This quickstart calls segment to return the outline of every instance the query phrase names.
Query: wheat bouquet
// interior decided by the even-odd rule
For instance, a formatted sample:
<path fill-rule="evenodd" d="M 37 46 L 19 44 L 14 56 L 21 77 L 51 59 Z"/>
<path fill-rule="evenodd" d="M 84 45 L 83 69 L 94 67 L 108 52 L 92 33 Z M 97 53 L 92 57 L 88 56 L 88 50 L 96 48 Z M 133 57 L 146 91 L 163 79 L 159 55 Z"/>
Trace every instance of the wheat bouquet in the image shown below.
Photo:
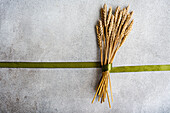
<path fill-rule="evenodd" d="M 126 39 L 132 28 L 132 27 L 134 20 L 131 20 L 132 14 L 133 16 L 133 11 L 129 13 L 128 12 L 129 6 L 126 7 L 121 10 L 119 6 L 116 9 L 114 15 L 112 13 L 112 7 L 110 7 L 108 13 L 107 12 L 107 6 L 105 3 L 102 9 L 101 7 L 100 14 L 101 18 L 99 20 L 97 25 L 96 26 L 96 30 L 98 43 L 100 50 L 100 54 L 102 70 L 102 76 L 100 81 L 96 89 L 96 92 L 92 102 L 93 103 L 97 95 L 98 95 L 98 100 L 99 102 L 101 98 L 101 103 L 105 101 L 106 95 L 107 95 L 109 106 L 111 109 L 111 106 L 108 91 L 108 82 L 110 86 L 111 97 L 112 103 L 113 101 L 113 97 L 112 92 L 110 75 L 109 70 L 111 69 L 114 58 L 117 51 L 122 45 Z"/>

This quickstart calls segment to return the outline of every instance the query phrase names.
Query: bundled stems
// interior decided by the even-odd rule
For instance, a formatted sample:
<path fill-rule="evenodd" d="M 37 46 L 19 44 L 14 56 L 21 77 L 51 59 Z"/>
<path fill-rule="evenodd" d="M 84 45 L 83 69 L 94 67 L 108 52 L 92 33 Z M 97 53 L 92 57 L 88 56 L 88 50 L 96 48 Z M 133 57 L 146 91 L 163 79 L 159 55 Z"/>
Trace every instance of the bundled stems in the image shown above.
<path fill-rule="evenodd" d="M 97 26 L 96 24 L 96 30 L 98 43 L 100 50 L 101 66 L 105 65 L 112 64 L 116 53 L 118 50 L 122 45 L 126 39 L 128 35 L 132 29 L 132 26 L 134 22 L 134 20 L 131 21 L 131 18 L 133 14 L 133 10 L 131 13 L 128 13 L 129 6 L 126 7 L 121 10 L 119 6 L 116 9 L 114 15 L 112 13 L 112 7 L 109 8 L 108 15 L 107 12 L 107 6 L 105 3 L 102 9 L 101 7 L 100 14 L 101 18 L 99 19 L 98 24 Z M 110 109 L 111 107 L 108 91 L 108 83 L 110 87 L 111 96 L 111 100 L 113 103 L 113 97 L 111 85 L 111 80 L 109 70 L 105 70 L 107 71 L 102 72 L 102 77 L 100 81 L 98 86 L 97 86 L 95 95 L 92 101 L 92 104 L 97 96 L 98 94 L 98 100 L 99 102 L 101 98 L 101 103 L 105 101 L 107 95 L 107 97 Z"/>

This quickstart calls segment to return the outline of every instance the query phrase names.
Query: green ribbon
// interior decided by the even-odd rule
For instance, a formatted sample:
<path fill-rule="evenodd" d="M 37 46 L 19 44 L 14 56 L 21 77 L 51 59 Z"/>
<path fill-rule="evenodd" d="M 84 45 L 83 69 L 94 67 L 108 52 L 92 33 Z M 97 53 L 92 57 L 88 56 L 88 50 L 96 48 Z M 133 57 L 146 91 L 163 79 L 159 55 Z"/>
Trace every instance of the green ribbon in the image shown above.
<path fill-rule="evenodd" d="M 0 62 L 0 68 L 101 68 L 100 62 Z M 126 66 L 112 67 L 112 65 L 110 64 L 106 65 L 105 64 L 102 68 L 102 71 L 106 71 L 109 70 L 111 74 L 112 73 L 129 72 L 134 72 L 151 71 L 170 71 L 170 66 L 169 64 L 165 65 L 148 65 L 132 66 Z"/>
<path fill-rule="evenodd" d="M 101 67 L 100 62 L 0 62 L 0 68 L 99 68 Z"/>

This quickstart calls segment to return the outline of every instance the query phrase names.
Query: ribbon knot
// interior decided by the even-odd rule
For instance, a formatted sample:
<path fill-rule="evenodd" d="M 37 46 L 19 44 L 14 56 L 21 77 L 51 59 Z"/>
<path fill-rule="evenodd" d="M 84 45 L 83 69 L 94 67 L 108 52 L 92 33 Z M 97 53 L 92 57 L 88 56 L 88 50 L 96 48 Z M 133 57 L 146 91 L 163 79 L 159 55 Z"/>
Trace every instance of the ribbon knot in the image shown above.
<path fill-rule="evenodd" d="M 108 65 L 103 65 L 102 68 L 102 72 L 109 71 L 112 69 L 112 64 L 106 64 Z"/>

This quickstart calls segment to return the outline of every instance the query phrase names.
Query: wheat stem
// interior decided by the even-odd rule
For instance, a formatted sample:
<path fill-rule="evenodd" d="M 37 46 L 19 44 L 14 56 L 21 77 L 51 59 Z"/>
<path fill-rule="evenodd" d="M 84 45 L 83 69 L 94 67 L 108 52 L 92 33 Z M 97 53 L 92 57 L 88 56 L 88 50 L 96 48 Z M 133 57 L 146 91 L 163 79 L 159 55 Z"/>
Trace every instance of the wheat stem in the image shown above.
<path fill-rule="evenodd" d="M 111 84 L 110 72 L 109 74 L 109 83 L 110 87 L 111 97 L 112 103 L 113 101 L 113 97 Z"/>
<path fill-rule="evenodd" d="M 103 78 L 101 82 L 102 83 L 100 83 L 98 88 L 92 101 L 92 103 L 93 103 L 97 95 L 98 91 L 100 87 L 103 82 Z"/>
<path fill-rule="evenodd" d="M 113 33 L 112 30 L 113 30 L 113 26 L 114 16 L 112 14 L 111 19 L 109 29 L 109 42 L 110 40 L 109 45 L 109 54 L 108 61 L 109 61 L 112 47 L 112 38 L 113 40 L 111 33 Z"/>
<path fill-rule="evenodd" d="M 105 57 L 104 65 L 108 64 L 107 63 L 107 58 L 109 45 L 109 37 L 108 39 L 107 27 L 106 30 L 106 44 Z"/>
<path fill-rule="evenodd" d="M 109 104 L 109 108 L 111 108 L 110 99 L 109 98 L 108 91 L 106 89 L 108 100 Z"/>
<path fill-rule="evenodd" d="M 101 57 L 101 66 L 103 66 L 103 55 L 102 48 L 100 49 Z"/>

